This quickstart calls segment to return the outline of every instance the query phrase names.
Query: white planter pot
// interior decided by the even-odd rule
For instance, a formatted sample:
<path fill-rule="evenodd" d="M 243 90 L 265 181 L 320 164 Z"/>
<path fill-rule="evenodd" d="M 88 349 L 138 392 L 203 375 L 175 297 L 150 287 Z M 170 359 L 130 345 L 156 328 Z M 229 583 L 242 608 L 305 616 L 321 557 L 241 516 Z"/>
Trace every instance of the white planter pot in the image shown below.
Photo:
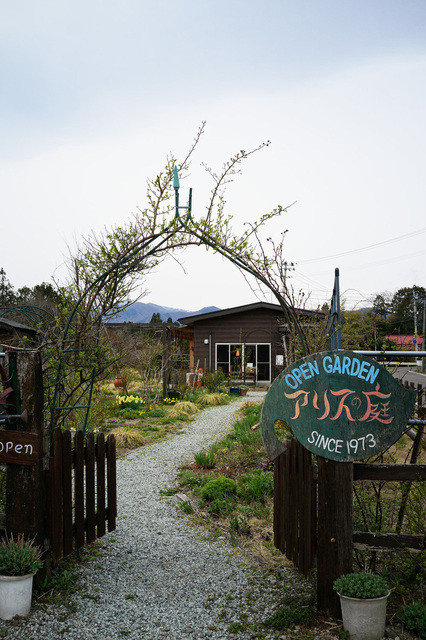
<path fill-rule="evenodd" d="M 352 598 L 339 594 L 341 606 L 344 630 L 348 632 L 351 640 L 382 640 L 385 630 L 386 610 L 388 594 L 380 598 L 364 599 Z"/>
<path fill-rule="evenodd" d="M 33 580 L 34 574 L 28 574 L 24 576 L 6 576 L 0 575 L 0 618 L 6 620 L 10 619 L 17 615 L 24 616 L 28 614 L 31 607 Z"/>

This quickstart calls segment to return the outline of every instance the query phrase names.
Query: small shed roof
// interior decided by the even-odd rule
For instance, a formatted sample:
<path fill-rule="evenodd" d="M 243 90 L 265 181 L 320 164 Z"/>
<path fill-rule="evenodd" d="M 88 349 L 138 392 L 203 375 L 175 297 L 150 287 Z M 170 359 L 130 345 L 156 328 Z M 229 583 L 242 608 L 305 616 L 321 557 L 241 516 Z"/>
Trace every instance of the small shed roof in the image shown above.
<path fill-rule="evenodd" d="M 22 324 L 12 320 L 1 317 L 0 320 L 0 328 L 9 332 L 17 331 L 26 332 L 26 333 L 36 335 L 37 330 L 31 327 Z"/>

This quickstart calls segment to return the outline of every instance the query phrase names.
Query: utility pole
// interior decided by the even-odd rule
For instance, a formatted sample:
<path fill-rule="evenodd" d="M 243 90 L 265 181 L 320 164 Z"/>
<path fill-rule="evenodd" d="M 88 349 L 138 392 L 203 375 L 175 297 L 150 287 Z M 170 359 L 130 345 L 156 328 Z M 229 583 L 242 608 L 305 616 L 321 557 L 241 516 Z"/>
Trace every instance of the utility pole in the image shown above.
<path fill-rule="evenodd" d="M 423 300 L 423 310 L 422 337 L 422 349 L 424 352 L 425 348 L 425 343 L 426 321 L 426 298 L 424 299 Z M 424 373 L 426 370 L 426 359 L 424 356 L 422 359 L 422 372 Z"/>
<path fill-rule="evenodd" d="M 285 261 L 284 264 L 284 272 L 283 276 L 284 286 L 286 289 L 287 271 L 293 270 L 295 269 L 295 265 L 293 262 L 287 263 L 287 261 Z"/>
<path fill-rule="evenodd" d="M 417 297 L 413 286 L 413 300 L 414 320 L 414 332 L 415 350 L 418 351 L 418 341 L 417 336 L 418 332 L 417 319 Z"/>

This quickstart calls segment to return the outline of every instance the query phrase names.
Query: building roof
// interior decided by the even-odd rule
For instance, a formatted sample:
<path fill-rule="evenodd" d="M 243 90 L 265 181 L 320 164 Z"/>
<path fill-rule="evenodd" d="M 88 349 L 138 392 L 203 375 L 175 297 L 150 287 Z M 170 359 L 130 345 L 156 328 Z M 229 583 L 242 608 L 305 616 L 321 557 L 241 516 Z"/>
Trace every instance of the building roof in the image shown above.
<path fill-rule="evenodd" d="M 34 334 L 34 336 L 37 332 L 37 330 L 31 327 L 22 324 L 12 320 L 1 317 L 0 320 L 0 328 L 10 332 L 19 331 Z"/>
<path fill-rule="evenodd" d="M 190 325 L 203 320 L 209 319 L 213 319 L 238 313 L 244 313 L 254 311 L 259 309 L 263 309 L 275 312 L 281 315 L 283 311 L 280 305 L 266 302 L 258 302 L 251 304 L 228 308 L 223 310 L 219 310 L 203 314 L 199 314 L 180 318 L 177 320 L 184 325 Z M 298 310 L 306 316 L 325 315 L 319 312 L 308 310 Z"/>

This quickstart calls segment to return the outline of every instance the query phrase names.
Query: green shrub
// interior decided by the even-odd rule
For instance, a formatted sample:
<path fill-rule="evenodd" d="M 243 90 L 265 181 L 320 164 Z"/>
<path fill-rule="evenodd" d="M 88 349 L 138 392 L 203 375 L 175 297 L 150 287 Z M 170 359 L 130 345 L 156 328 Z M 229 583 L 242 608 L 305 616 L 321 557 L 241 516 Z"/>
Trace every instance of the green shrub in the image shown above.
<path fill-rule="evenodd" d="M 422 638 L 426 638 L 426 604 L 419 602 L 415 602 L 404 606 L 399 610 L 397 615 L 406 628 L 410 631 L 417 632 Z"/>
<path fill-rule="evenodd" d="M 203 386 L 207 388 L 210 393 L 215 393 L 225 381 L 225 376 L 222 371 L 214 371 L 216 372 L 208 373 L 204 374 L 202 381 Z"/>
<path fill-rule="evenodd" d="M 422 597 L 424 585 L 424 576 L 426 573 L 426 553 L 411 553 L 409 549 L 394 549 L 392 554 L 383 554 L 382 560 L 383 566 L 382 574 L 388 582 L 393 590 L 407 599 L 418 599 Z"/>
<path fill-rule="evenodd" d="M 191 387 L 186 387 L 182 395 L 183 399 L 187 401 L 191 402 L 195 404 L 197 403 L 201 395 L 205 394 L 205 389 L 200 387 L 199 388 Z"/>
<path fill-rule="evenodd" d="M 201 486 L 210 480 L 205 476 L 197 474 L 192 470 L 187 470 L 182 472 L 181 477 L 181 481 L 182 485 L 190 486 L 192 487 Z"/>
<path fill-rule="evenodd" d="M 365 599 L 376 598 L 385 596 L 389 590 L 388 585 L 384 578 L 375 574 L 367 573 L 351 573 L 342 576 L 335 580 L 332 588 L 342 595 L 349 597 Z"/>
<path fill-rule="evenodd" d="M 236 482 L 232 479 L 223 476 L 219 476 L 219 477 L 212 480 L 208 481 L 201 491 L 201 496 L 202 500 L 207 501 L 211 501 L 235 493 L 237 486 Z"/>

